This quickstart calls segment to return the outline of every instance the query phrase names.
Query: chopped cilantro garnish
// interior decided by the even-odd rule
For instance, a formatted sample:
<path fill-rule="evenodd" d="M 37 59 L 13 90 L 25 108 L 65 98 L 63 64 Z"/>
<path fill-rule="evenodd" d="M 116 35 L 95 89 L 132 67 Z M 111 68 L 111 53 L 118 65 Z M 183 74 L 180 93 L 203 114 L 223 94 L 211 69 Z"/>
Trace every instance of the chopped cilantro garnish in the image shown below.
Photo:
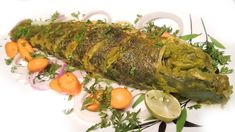
<path fill-rule="evenodd" d="M 84 87 L 91 81 L 91 77 L 88 75 L 87 75 L 82 79 L 84 79 L 82 83 L 83 87 Z"/>
<path fill-rule="evenodd" d="M 75 39 L 77 43 L 80 43 L 81 39 L 82 40 L 85 33 L 83 32 L 75 36 Z"/>
<path fill-rule="evenodd" d="M 139 21 L 142 16 L 143 15 L 137 14 L 137 18 L 135 19 L 134 24 L 135 24 Z"/>
<path fill-rule="evenodd" d="M 70 65 L 67 65 L 64 70 L 66 72 L 72 72 L 77 70 L 79 69 L 75 67 Z"/>
<path fill-rule="evenodd" d="M 17 39 L 21 37 L 27 37 L 29 34 L 29 28 L 27 27 L 20 27 L 12 34 L 12 38 Z"/>
<path fill-rule="evenodd" d="M 130 70 L 130 73 L 133 77 L 135 75 L 136 67 L 132 67 Z"/>
<path fill-rule="evenodd" d="M 13 59 L 4 59 L 6 64 L 6 65 L 10 65 L 12 63 Z"/>
<path fill-rule="evenodd" d="M 59 64 L 49 64 L 46 69 L 45 69 L 43 73 L 44 75 L 45 76 L 46 76 L 52 79 L 56 77 L 54 76 L 58 73 L 55 72 L 61 67 Z"/>
<path fill-rule="evenodd" d="M 60 13 L 56 11 L 54 14 L 52 14 L 50 21 L 53 22 L 55 22 L 58 18 L 60 15 Z"/>
<path fill-rule="evenodd" d="M 79 12 L 75 12 L 71 13 L 71 16 L 79 20 L 80 12 L 78 11 Z"/>
<path fill-rule="evenodd" d="M 14 66 L 12 67 L 11 68 L 11 72 L 14 73 L 16 72 L 17 68 L 18 67 Z"/>
<path fill-rule="evenodd" d="M 49 56 L 46 54 L 39 53 L 33 52 L 31 53 L 30 53 L 33 58 L 47 58 Z"/>

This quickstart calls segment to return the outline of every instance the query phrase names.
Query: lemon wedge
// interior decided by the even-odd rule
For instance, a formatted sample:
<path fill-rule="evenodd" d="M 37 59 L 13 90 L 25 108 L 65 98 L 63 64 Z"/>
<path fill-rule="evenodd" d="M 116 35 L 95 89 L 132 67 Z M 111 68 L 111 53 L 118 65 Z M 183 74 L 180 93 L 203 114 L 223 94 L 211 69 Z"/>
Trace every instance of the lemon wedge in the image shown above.
<path fill-rule="evenodd" d="M 173 96 L 170 94 L 162 92 L 164 91 L 158 90 L 149 90 L 145 95 L 145 103 L 147 108 L 152 115 L 154 117 L 165 122 L 170 122 L 175 119 L 179 117 L 181 113 L 181 107 L 179 101 Z"/>

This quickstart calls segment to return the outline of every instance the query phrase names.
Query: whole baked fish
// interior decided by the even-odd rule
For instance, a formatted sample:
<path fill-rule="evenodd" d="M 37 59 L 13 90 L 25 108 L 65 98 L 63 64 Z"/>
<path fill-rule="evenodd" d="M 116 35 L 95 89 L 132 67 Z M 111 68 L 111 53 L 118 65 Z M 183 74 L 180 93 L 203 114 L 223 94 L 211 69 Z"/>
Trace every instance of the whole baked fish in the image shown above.
<path fill-rule="evenodd" d="M 57 57 L 67 62 L 67 63 L 77 67 L 95 76 L 99 76 L 110 79 L 122 84 L 145 90 L 158 89 L 197 101 L 213 103 L 222 103 L 227 102 L 232 92 L 232 88 L 229 83 L 227 75 L 216 74 L 212 64 L 211 57 L 199 48 L 194 47 L 174 35 L 162 36 L 163 29 L 159 28 L 153 33 L 138 30 L 130 26 L 117 23 L 108 24 L 104 22 L 100 21 L 93 22 L 89 21 L 74 21 L 50 23 L 45 25 L 34 25 L 31 20 L 24 20 L 14 27 L 10 33 L 11 39 L 14 41 L 22 37 L 28 40 L 32 46 Z"/>

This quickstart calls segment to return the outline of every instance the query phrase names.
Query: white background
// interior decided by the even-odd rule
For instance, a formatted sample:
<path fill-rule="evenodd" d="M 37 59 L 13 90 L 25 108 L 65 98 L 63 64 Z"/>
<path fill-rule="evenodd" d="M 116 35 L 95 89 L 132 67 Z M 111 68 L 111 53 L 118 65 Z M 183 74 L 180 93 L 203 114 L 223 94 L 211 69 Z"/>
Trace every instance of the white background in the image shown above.
<path fill-rule="evenodd" d="M 56 11 L 67 14 L 78 10 L 83 13 L 98 9 L 107 11 L 112 17 L 114 21 L 121 20 L 128 20 L 132 22 L 136 19 L 136 14 L 146 14 L 155 11 L 165 11 L 174 13 L 183 19 L 185 30 L 184 34 L 189 33 L 189 14 L 191 14 L 193 19 L 194 31 L 196 33 L 204 33 L 199 19 L 202 17 L 206 25 L 208 33 L 226 45 L 226 53 L 232 54 L 232 61 L 231 65 L 234 69 L 235 63 L 235 55 L 234 51 L 235 45 L 235 0 L 114 0 L 83 0 L 85 1 L 77 0 L 9 0 L 0 2 L 0 36 L 5 36 L 14 25 L 20 20 L 27 18 L 49 17 Z M 83 132 L 85 129 L 84 124 L 73 115 L 67 116 L 63 115 L 62 111 L 65 107 L 64 97 L 60 96 L 52 91 L 48 91 L 44 92 L 36 91 L 16 81 L 16 80 L 10 72 L 10 70 L 5 64 L 3 60 L 5 56 L 4 54 L 3 48 L 0 48 L 0 132 L 50 132 L 54 131 L 59 132 Z M 210 106 L 192 114 L 188 114 L 190 121 L 201 123 L 205 127 L 198 129 L 183 129 L 186 131 L 194 132 L 199 131 L 212 132 L 230 131 L 234 130 L 235 108 L 234 94 L 231 99 L 223 108 Z M 175 130 L 174 125 L 172 125 L 166 129 L 171 132 Z M 234 74 L 232 74 L 230 79 L 232 84 L 234 85 Z M 146 131 L 156 131 L 156 127 L 155 130 L 149 129 Z"/>

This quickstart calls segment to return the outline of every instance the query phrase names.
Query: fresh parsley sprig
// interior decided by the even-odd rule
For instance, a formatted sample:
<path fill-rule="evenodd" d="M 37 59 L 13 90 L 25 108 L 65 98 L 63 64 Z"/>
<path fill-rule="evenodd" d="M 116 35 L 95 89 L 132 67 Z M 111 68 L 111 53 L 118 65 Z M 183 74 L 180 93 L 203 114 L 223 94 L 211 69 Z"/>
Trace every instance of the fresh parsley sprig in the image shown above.
<path fill-rule="evenodd" d="M 112 113 L 111 119 L 112 125 L 115 130 L 115 132 L 125 132 L 135 129 L 133 128 L 138 128 L 140 124 L 139 118 L 136 116 L 139 114 L 140 110 L 139 110 L 136 112 L 128 112 L 130 111 L 125 112 L 118 110 L 112 110 L 113 115 Z M 140 129 L 139 130 L 140 132 Z"/>
<path fill-rule="evenodd" d="M 138 130 L 139 132 L 142 130 L 138 127 L 140 126 L 140 122 L 138 116 L 140 110 L 136 112 L 128 112 L 130 111 L 125 112 L 120 110 L 112 109 L 111 108 L 112 114 L 112 115 L 110 119 L 108 119 L 108 117 L 107 113 L 105 113 L 101 112 L 100 114 L 101 118 L 101 122 L 94 125 L 87 129 L 87 132 L 93 131 L 99 128 L 104 128 L 108 127 L 112 125 L 112 126 L 115 130 L 115 132 L 126 132 L 131 131 L 137 128 L 139 128 Z"/>
<path fill-rule="evenodd" d="M 230 56 L 231 55 L 224 55 L 224 51 L 220 51 L 219 49 L 225 49 L 225 47 L 217 40 L 208 34 L 203 20 L 202 18 L 201 20 L 204 30 L 206 36 L 206 40 L 203 44 L 202 42 L 203 51 L 207 53 L 211 56 L 212 60 L 212 64 L 216 71 L 220 71 L 217 73 L 221 73 L 226 74 L 232 73 L 233 70 L 228 68 L 227 66 L 230 61 L 231 61 Z M 209 41 L 209 37 L 210 39 L 212 41 Z M 224 69 L 228 69 L 229 70 L 224 70 Z M 224 67 L 223 69 L 220 67 Z"/>
<path fill-rule="evenodd" d="M 210 35 L 207 32 L 205 25 L 203 21 L 203 19 L 201 19 L 201 20 L 204 30 L 206 37 L 206 38 L 205 42 L 198 42 L 192 43 L 192 39 L 193 39 L 201 35 L 202 34 L 193 34 L 191 30 L 191 34 L 189 34 L 179 37 L 182 39 L 188 41 L 194 46 L 200 48 L 211 57 L 212 61 L 212 64 L 214 68 L 216 73 L 225 74 L 229 74 L 233 72 L 233 69 L 230 69 L 228 66 L 229 62 L 231 62 L 230 55 L 225 55 L 223 51 L 220 49 L 225 49 L 225 46 L 220 42 Z M 192 28 L 191 29 L 192 31 Z"/>
<path fill-rule="evenodd" d="M 165 26 L 167 25 L 161 26 L 163 27 L 157 26 L 153 23 L 155 22 L 150 21 L 152 22 L 147 23 L 147 24 L 143 30 L 142 28 L 142 32 L 148 33 L 147 34 L 151 37 L 149 38 L 156 39 L 160 36 L 165 32 L 172 33 L 172 28 L 170 27 Z M 178 31 L 177 29 L 174 33 L 173 31 L 173 35 L 175 35 L 179 32 Z"/>
<path fill-rule="evenodd" d="M 101 122 L 98 123 L 92 126 L 86 130 L 86 132 L 95 131 L 97 129 L 102 128 L 106 128 L 110 126 L 111 124 L 110 118 L 109 120 L 108 118 L 108 114 L 105 112 L 100 112 L 99 115 L 101 119 Z"/>
<path fill-rule="evenodd" d="M 139 114 L 140 110 L 137 112 L 127 112 L 119 110 L 113 109 L 110 107 L 111 97 L 112 88 L 108 83 L 105 88 L 102 89 L 102 93 L 100 94 L 98 98 L 95 96 L 94 96 L 97 101 L 99 104 L 99 108 L 98 110 L 101 120 L 100 122 L 94 125 L 87 129 L 87 132 L 93 131 L 99 128 L 105 128 L 111 126 L 115 129 L 115 132 L 124 132 L 132 130 L 138 128 L 140 123 L 139 118 L 136 116 Z M 94 95 L 101 90 L 100 89 L 100 83 L 102 82 L 106 83 L 108 81 L 105 81 L 99 78 L 96 78 L 92 84 L 90 84 L 91 80 L 92 79 L 88 76 L 86 76 L 82 84 L 83 84 L 85 90 L 89 93 Z M 82 110 L 86 108 L 86 106 L 93 103 L 94 99 L 88 97 L 88 98 L 85 99 L 82 106 Z M 111 116 L 107 114 L 109 110 L 110 112 L 111 110 L 112 114 Z M 139 131 L 141 130 L 139 129 L 138 129 Z"/>

